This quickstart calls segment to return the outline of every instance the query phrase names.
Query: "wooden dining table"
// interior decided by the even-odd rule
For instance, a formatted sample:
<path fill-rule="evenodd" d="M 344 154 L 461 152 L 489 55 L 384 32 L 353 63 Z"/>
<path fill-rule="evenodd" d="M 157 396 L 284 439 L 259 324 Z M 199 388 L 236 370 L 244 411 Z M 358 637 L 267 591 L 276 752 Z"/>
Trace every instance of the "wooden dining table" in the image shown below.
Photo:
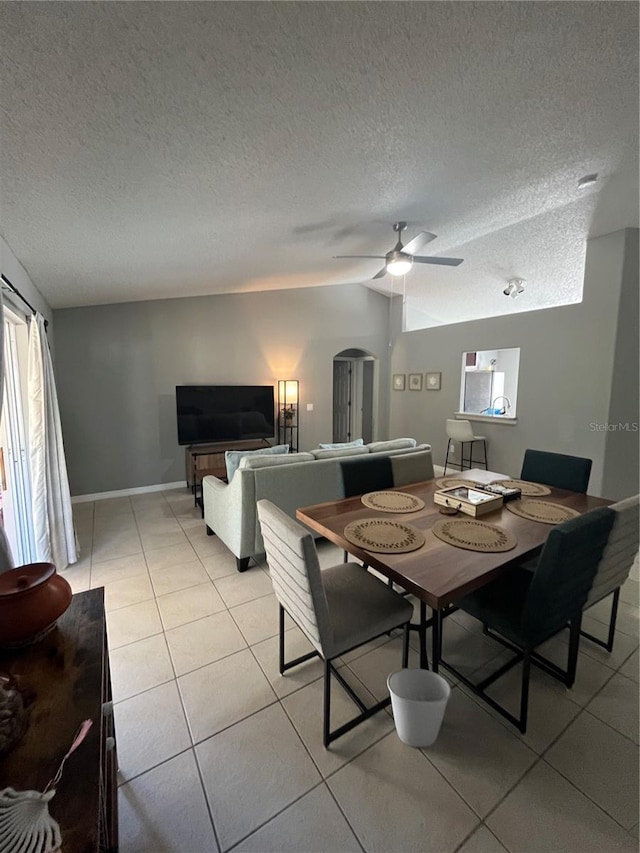
<path fill-rule="evenodd" d="M 417 597 L 420 602 L 420 622 L 412 627 L 419 632 L 420 644 L 420 667 L 427 668 L 426 627 L 432 626 L 432 669 L 438 671 L 439 655 L 438 618 L 427 619 L 426 606 L 435 611 L 445 611 L 459 599 L 497 578 L 510 568 L 536 555 L 544 544 L 553 525 L 527 519 L 510 512 L 506 504 L 479 519 L 499 526 L 516 537 L 517 543 L 512 550 L 495 553 L 487 553 L 462 549 L 437 538 L 431 529 L 437 521 L 450 516 L 443 516 L 432 498 L 439 487 L 434 479 L 385 490 L 403 492 L 421 498 L 425 505 L 422 509 L 409 513 L 389 513 L 372 510 L 363 504 L 360 496 L 300 508 L 295 512 L 298 520 Z M 344 535 L 346 524 L 373 517 L 393 518 L 420 530 L 425 536 L 425 543 L 417 550 L 406 553 L 380 553 L 366 550 L 350 542 Z M 581 513 L 612 503 L 605 499 L 559 489 L 551 488 L 552 493 L 539 499 L 569 507 Z M 455 474 L 456 478 L 482 483 L 509 478 L 505 475 L 480 469 L 471 469 Z M 459 513 L 458 518 L 470 518 Z"/>

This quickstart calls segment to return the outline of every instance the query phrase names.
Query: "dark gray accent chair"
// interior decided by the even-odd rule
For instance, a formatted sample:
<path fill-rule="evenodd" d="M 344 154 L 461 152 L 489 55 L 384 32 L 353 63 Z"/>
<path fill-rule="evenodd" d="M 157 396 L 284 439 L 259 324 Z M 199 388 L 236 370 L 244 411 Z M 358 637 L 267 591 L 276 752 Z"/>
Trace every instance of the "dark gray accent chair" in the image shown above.
<path fill-rule="evenodd" d="M 571 687 L 575 679 L 578 655 L 582 612 L 617 513 L 609 507 L 602 506 L 552 528 L 534 572 L 519 566 L 487 585 L 457 601 L 458 607 L 481 621 L 484 633 L 516 653 L 514 657 L 481 682 L 473 683 L 443 658 L 440 663 L 522 732 L 526 733 L 530 669 L 532 663 Z M 485 692 L 487 688 L 519 662 L 522 662 L 520 714 L 517 718 Z M 569 624 L 570 629 L 567 671 L 562 670 L 535 652 L 535 648 L 565 628 Z M 442 614 L 438 614 L 441 643 L 443 625 Z"/>
<path fill-rule="evenodd" d="M 345 498 L 394 487 L 392 464 L 389 457 L 382 457 L 374 458 L 360 457 L 340 462 L 340 466 L 343 486 L 343 493 Z"/>
<path fill-rule="evenodd" d="M 556 453 L 527 449 L 524 456 L 520 479 L 547 485 L 557 488 L 585 494 L 587 491 L 592 464 L 591 459 Z"/>

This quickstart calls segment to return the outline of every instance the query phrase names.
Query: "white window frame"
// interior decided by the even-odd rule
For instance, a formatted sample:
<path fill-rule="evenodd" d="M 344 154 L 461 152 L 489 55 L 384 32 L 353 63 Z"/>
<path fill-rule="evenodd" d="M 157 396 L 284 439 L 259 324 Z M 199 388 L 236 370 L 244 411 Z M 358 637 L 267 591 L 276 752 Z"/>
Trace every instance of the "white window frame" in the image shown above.
<path fill-rule="evenodd" d="M 519 347 L 511 347 L 489 350 L 469 350 L 462 353 L 459 410 L 455 414 L 457 418 L 475 421 L 497 423 L 514 426 L 517 422 L 517 403 L 520 357 L 521 352 Z M 502 375 L 504 382 L 502 393 L 489 402 L 487 409 L 480 412 L 465 411 L 465 394 L 466 384 L 468 373 L 493 372 Z M 467 367 L 467 355 L 476 354 L 475 364 Z M 504 414 L 496 413 L 496 409 L 506 409 Z"/>

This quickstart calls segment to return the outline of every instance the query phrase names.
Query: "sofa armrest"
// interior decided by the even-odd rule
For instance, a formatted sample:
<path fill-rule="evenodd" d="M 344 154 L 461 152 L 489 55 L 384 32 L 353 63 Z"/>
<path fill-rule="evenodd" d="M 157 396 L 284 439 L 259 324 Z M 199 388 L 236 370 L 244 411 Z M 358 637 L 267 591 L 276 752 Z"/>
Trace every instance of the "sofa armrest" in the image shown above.
<path fill-rule="evenodd" d="M 256 524 L 256 507 L 254 473 L 251 469 L 238 469 L 233 476 L 231 483 L 227 484 L 217 478 L 210 475 L 204 477 L 202 483 L 204 507 L 204 519 L 206 524 L 236 557 L 240 559 L 253 555 Z"/>

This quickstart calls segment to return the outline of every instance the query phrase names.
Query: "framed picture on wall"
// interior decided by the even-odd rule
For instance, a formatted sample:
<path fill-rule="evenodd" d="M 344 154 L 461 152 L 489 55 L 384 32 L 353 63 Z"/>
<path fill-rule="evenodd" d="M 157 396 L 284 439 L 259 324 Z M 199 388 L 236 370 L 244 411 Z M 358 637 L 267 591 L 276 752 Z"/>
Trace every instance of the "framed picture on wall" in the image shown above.
<path fill-rule="evenodd" d="M 393 377 L 392 384 L 393 390 L 405 390 L 405 374 L 394 374 Z"/>
<path fill-rule="evenodd" d="M 408 384 L 409 390 L 419 391 L 422 390 L 422 373 L 416 373 L 408 375 Z"/>
<path fill-rule="evenodd" d="M 441 372 L 427 372 L 425 375 L 425 382 L 427 390 L 440 390 L 441 386 Z"/>

